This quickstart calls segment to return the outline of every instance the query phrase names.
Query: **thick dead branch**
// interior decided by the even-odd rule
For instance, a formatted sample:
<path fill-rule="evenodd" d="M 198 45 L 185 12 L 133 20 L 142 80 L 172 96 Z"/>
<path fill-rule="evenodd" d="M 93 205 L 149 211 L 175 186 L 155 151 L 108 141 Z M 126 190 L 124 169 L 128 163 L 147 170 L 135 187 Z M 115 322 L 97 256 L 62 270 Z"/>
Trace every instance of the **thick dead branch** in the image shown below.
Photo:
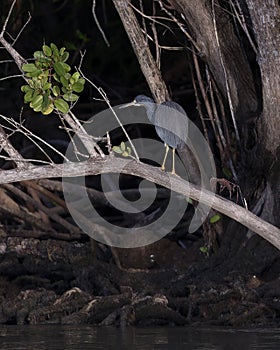
<path fill-rule="evenodd" d="M 135 53 L 140 64 L 140 66 L 156 102 L 160 103 L 167 100 L 170 100 L 169 94 L 165 84 L 162 78 L 161 73 L 157 66 L 142 32 L 136 17 L 131 6 L 129 0 L 112 0 L 118 12 Z"/>
<path fill-rule="evenodd" d="M 0 183 L 8 183 L 25 180 L 59 177 L 63 176 L 66 177 L 94 175 L 105 173 L 120 173 L 129 174 L 141 177 L 170 189 L 182 195 L 211 206 L 218 211 L 235 220 L 261 236 L 280 249 L 280 230 L 276 227 L 264 221 L 249 211 L 232 202 L 210 192 L 205 190 L 202 190 L 196 186 L 182 179 L 177 176 L 162 172 L 159 168 L 126 159 L 111 157 L 91 159 L 84 162 L 76 163 L 69 163 L 61 165 L 37 167 L 19 172 L 15 170 L 8 170 L 2 173 Z M 99 231 L 102 236 L 104 230 L 100 225 L 96 225 Z"/>

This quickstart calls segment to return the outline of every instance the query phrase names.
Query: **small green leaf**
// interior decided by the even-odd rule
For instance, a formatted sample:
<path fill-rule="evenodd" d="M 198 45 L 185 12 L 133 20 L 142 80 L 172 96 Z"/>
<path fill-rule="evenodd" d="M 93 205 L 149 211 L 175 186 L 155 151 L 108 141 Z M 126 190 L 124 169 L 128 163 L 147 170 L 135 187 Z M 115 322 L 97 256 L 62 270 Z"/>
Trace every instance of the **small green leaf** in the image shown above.
<path fill-rule="evenodd" d="M 122 151 L 125 151 L 126 147 L 124 142 L 121 142 L 120 147 Z"/>
<path fill-rule="evenodd" d="M 50 61 L 45 60 L 45 62 L 42 62 L 39 67 L 45 69 L 49 69 L 51 66 L 50 62 L 51 64 L 51 59 L 48 60 Z"/>
<path fill-rule="evenodd" d="M 52 50 L 49 46 L 45 45 L 44 44 L 42 48 L 44 53 L 47 57 L 50 57 L 52 54 Z"/>
<path fill-rule="evenodd" d="M 67 64 L 63 62 L 60 62 L 66 72 L 69 72 L 71 69 L 71 67 Z"/>
<path fill-rule="evenodd" d="M 193 205 L 193 200 L 191 198 L 187 197 L 186 199 L 189 204 Z"/>
<path fill-rule="evenodd" d="M 61 47 L 63 48 L 60 48 L 59 53 L 60 55 L 64 55 L 63 54 L 66 48 L 65 47 Z"/>
<path fill-rule="evenodd" d="M 67 73 L 64 67 L 64 64 L 61 62 L 55 62 L 54 65 L 54 69 L 57 74 L 62 77 L 65 76 L 66 72 Z"/>
<path fill-rule="evenodd" d="M 66 114 L 69 110 L 69 106 L 67 102 L 62 99 L 58 99 L 54 101 L 54 104 L 57 109 L 64 114 Z"/>
<path fill-rule="evenodd" d="M 125 151 L 121 154 L 125 157 L 128 157 L 129 155 L 130 154 L 126 151 Z"/>
<path fill-rule="evenodd" d="M 72 85 L 73 92 L 74 91 L 78 93 L 82 92 L 84 88 L 84 84 L 79 81 L 81 80 L 80 78 L 77 82 Z"/>
<path fill-rule="evenodd" d="M 118 153 L 119 154 L 123 153 L 122 152 L 122 151 L 119 146 L 113 146 L 113 148 L 112 148 L 114 152 Z"/>
<path fill-rule="evenodd" d="M 210 223 L 213 224 L 217 222 L 221 219 L 220 215 L 217 214 L 213 216 L 210 218 Z"/>
<path fill-rule="evenodd" d="M 54 54 L 59 55 L 59 51 L 57 47 L 54 43 L 51 43 L 50 46 Z"/>
<path fill-rule="evenodd" d="M 42 105 L 43 101 L 43 95 L 39 94 L 41 95 L 35 95 L 31 101 L 30 103 L 30 107 L 34 109 Z"/>
<path fill-rule="evenodd" d="M 42 89 L 41 88 L 41 81 L 37 78 L 33 78 L 32 80 L 34 85 L 33 88 L 33 89 L 38 90 Z"/>
<path fill-rule="evenodd" d="M 49 94 L 45 93 L 43 96 L 42 110 L 46 110 L 50 104 L 51 102 L 50 97 L 49 99 Z"/>
<path fill-rule="evenodd" d="M 61 60 L 62 62 L 66 62 L 67 61 L 69 57 L 69 53 L 68 52 L 64 52 L 61 56 Z"/>
<path fill-rule="evenodd" d="M 207 254 L 208 252 L 208 248 L 205 246 L 203 246 L 199 248 L 202 253 Z"/>
<path fill-rule="evenodd" d="M 21 91 L 26 93 L 26 92 L 30 91 L 34 91 L 33 90 L 29 85 L 22 85 L 21 87 Z"/>
<path fill-rule="evenodd" d="M 60 79 L 59 74 L 58 76 L 55 72 L 53 75 L 54 80 L 58 82 L 60 82 Z"/>
<path fill-rule="evenodd" d="M 52 84 L 47 82 L 47 84 L 46 82 L 43 86 L 43 90 L 45 90 L 45 91 L 51 88 Z"/>
<path fill-rule="evenodd" d="M 42 104 L 35 107 L 33 107 L 33 110 L 36 112 L 41 112 L 42 110 L 42 105 Z"/>
<path fill-rule="evenodd" d="M 41 51 L 35 51 L 33 55 L 36 60 L 40 60 L 46 58 L 43 52 Z"/>
<path fill-rule="evenodd" d="M 58 86 L 56 86 L 56 85 L 52 87 L 52 91 L 55 97 L 56 97 L 60 94 L 60 90 Z"/>
<path fill-rule="evenodd" d="M 26 73 L 26 76 L 29 77 L 38 77 L 41 73 L 42 75 L 42 71 L 41 69 L 37 69 L 31 72 Z"/>
<path fill-rule="evenodd" d="M 128 153 L 128 155 L 131 155 L 131 148 L 129 147 L 128 146 L 126 150 Z"/>
<path fill-rule="evenodd" d="M 53 62 L 60 62 L 61 61 L 59 55 L 57 54 L 53 54 L 52 56 Z"/>
<path fill-rule="evenodd" d="M 60 79 L 60 81 L 64 87 L 68 87 L 69 83 L 67 79 L 63 76 L 61 76 Z"/>
<path fill-rule="evenodd" d="M 37 70 L 37 68 L 34 63 L 29 63 L 27 64 L 23 64 L 22 67 L 23 71 L 26 72 L 33 72 Z"/>
<path fill-rule="evenodd" d="M 47 108 L 42 110 L 42 114 L 47 115 L 51 113 L 54 109 L 54 105 L 51 103 Z"/>
<path fill-rule="evenodd" d="M 79 96 L 75 94 L 71 93 L 67 93 L 63 95 L 63 97 L 66 101 L 73 102 L 78 100 Z"/>
<path fill-rule="evenodd" d="M 72 78 L 73 78 L 76 83 L 80 77 L 80 73 L 79 72 L 75 72 L 74 74 L 73 72 Z"/>
<path fill-rule="evenodd" d="M 24 96 L 24 102 L 27 103 L 32 101 L 33 97 L 33 90 L 31 91 L 26 92 L 26 94 Z"/>

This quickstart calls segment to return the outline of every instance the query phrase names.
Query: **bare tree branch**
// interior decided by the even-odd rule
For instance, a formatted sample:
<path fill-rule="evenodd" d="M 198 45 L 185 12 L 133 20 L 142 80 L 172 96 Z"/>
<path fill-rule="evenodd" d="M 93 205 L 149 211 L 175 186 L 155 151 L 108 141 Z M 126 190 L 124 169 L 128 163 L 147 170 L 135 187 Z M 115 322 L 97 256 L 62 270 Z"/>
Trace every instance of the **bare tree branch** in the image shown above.
<path fill-rule="evenodd" d="M 170 99 L 169 93 L 161 75 L 161 73 L 156 64 L 154 59 L 151 54 L 149 47 L 140 28 L 139 24 L 131 6 L 129 0 L 112 0 L 115 6 L 123 23 L 125 29 L 129 37 L 132 46 L 140 64 L 140 66 L 156 102 L 159 103 Z"/>
<path fill-rule="evenodd" d="M 170 189 L 186 197 L 190 197 L 194 200 L 198 200 L 207 205 L 211 204 L 213 208 L 244 225 L 264 238 L 280 250 L 280 229 L 266 222 L 249 211 L 232 202 L 210 192 L 202 189 L 182 179 L 177 176 L 162 172 L 159 168 L 135 161 L 111 156 L 109 156 L 104 159 L 100 157 L 95 159 L 92 158 L 83 162 L 77 163 L 68 162 L 65 164 L 59 164 L 40 167 L 38 166 L 19 172 L 15 170 L 9 170 L 1 172 L 0 183 L 9 183 L 26 180 L 51 178 L 64 176 L 68 177 L 95 175 L 105 173 L 120 173 L 129 174 L 141 177 Z"/>
<path fill-rule="evenodd" d="M 1 125 L 0 126 L 0 146 L 1 144 L 0 150 L 0 152 L 2 148 L 7 152 L 10 157 L 14 160 L 17 165 L 18 169 L 25 169 L 28 165 L 25 160 L 21 155 L 13 146 L 8 139 L 7 135 L 6 134 Z"/>

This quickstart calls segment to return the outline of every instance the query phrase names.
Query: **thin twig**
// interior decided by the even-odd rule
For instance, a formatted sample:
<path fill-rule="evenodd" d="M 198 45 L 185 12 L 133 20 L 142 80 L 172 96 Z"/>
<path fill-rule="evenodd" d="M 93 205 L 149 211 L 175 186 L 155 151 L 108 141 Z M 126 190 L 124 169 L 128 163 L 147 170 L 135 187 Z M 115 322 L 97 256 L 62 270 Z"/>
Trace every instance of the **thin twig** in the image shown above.
<path fill-rule="evenodd" d="M 75 134 L 77 135 L 84 145 L 89 153 L 90 157 L 98 157 L 98 154 L 99 155 L 95 149 L 98 145 L 94 142 L 92 140 L 80 122 L 72 112 L 71 111 L 67 114 L 64 114 L 63 117 L 72 129 Z M 103 157 L 102 152 L 100 155 Z"/>
<path fill-rule="evenodd" d="M 197 85 L 194 78 L 193 69 L 191 73 L 192 78 L 192 82 L 195 94 L 196 100 L 196 105 L 197 109 L 202 125 L 204 136 L 208 144 L 210 145 L 209 138 L 208 136 L 206 124 L 204 119 L 202 110 L 201 105 L 201 104 L 198 92 Z"/>
<path fill-rule="evenodd" d="M 214 80 L 212 78 L 212 83 L 215 93 L 216 98 L 217 98 L 219 105 L 219 110 L 221 115 L 223 128 L 226 140 L 226 144 L 229 145 L 230 145 L 230 140 L 229 129 L 227 126 L 227 122 L 225 112 L 225 108 L 224 106 L 222 97 L 218 88 Z"/>
<path fill-rule="evenodd" d="M 232 100 L 228 81 L 228 77 L 221 51 L 219 38 L 217 30 L 216 18 L 215 9 L 215 5 L 214 0 L 212 0 L 212 6 L 213 22 L 216 40 L 217 42 L 218 50 L 221 64 L 223 69 L 225 80 L 226 89 L 229 105 L 231 115 L 235 132 L 236 136 L 236 140 L 240 146 L 240 138 L 238 129 L 235 116 Z"/>
<path fill-rule="evenodd" d="M 18 34 L 14 40 L 13 41 L 12 46 L 14 45 L 19 38 L 22 33 L 30 21 L 32 17 L 31 16 L 29 11 L 28 14 L 29 15 L 27 20 L 23 26 L 20 30 Z"/>
<path fill-rule="evenodd" d="M 95 9 L 96 5 L 96 0 L 93 0 L 92 5 L 92 13 L 97 26 L 103 38 L 103 39 L 108 47 L 110 47 L 110 44 L 106 37 L 106 36 L 100 24 L 96 15 Z"/>
<path fill-rule="evenodd" d="M 234 3 L 230 0 L 230 3 L 233 10 L 237 19 L 239 22 L 241 27 L 245 33 L 250 43 L 252 48 L 256 55 L 258 52 L 258 51 L 248 30 L 244 16 L 242 12 L 242 10 L 238 1 L 236 3 L 237 8 L 238 6 L 239 14 L 236 8 Z"/>
<path fill-rule="evenodd" d="M 211 106 L 205 89 L 203 82 L 197 57 L 195 53 L 193 51 L 193 57 L 194 65 L 197 76 L 198 81 L 200 89 L 203 99 L 205 106 L 209 119 L 213 119 L 213 114 Z M 205 137 L 207 134 L 206 132 L 206 134 Z M 209 140 L 208 141 L 209 143 Z"/>
<path fill-rule="evenodd" d="M 22 65 L 27 62 L 12 46 L 12 45 L 7 42 L 4 37 L 5 31 L 13 9 L 16 2 L 16 0 L 14 0 L 11 6 L 8 14 L 6 18 L 0 34 L 0 41 L 1 43 L 11 56 L 13 57 L 14 61 L 17 65 L 20 71 L 23 72 L 22 69 Z M 27 80 L 26 77 L 25 80 Z"/>
<path fill-rule="evenodd" d="M 144 12 L 142 7 L 140 6 L 141 7 L 141 11 L 131 3 L 130 4 L 130 5 L 134 10 L 140 14 L 141 14 L 142 18 L 146 18 L 153 22 L 158 24 L 164 27 L 169 31 L 174 34 L 174 33 L 171 28 L 167 25 L 157 20 L 160 19 L 167 21 L 173 22 L 173 19 L 165 17 L 155 16 L 146 15 Z M 144 31 L 147 32 L 146 27 L 147 26 L 143 26 Z"/>
<path fill-rule="evenodd" d="M 197 51 L 198 52 L 200 52 L 200 50 L 195 41 L 192 37 L 187 31 L 185 28 L 184 24 L 179 21 L 171 12 L 166 9 L 162 3 L 162 1 L 158 0 L 157 0 L 162 10 L 176 23 L 181 30 L 187 37 L 190 41 Z"/>
<path fill-rule="evenodd" d="M 2 31 L 0 35 L 3 35 L 6 30 L 7 25 L 9 21 L 11 14 L 16 3 L 16 0 L 14 0 L 11 6 L 7 16 L 4 22 L 4 24 L 2 28 Z"/>
<path fill-rule="evenodd" d="M 134 145 L 132 142 L 132 141 L 124 127 L 116 113 L 112 107 L 108 98 L 106 94 L 102 88 L 96 86 L 90 79 L 85 76 L 84 75 L 81 70 L 78 70 L 83 78 L 91 84 L 99 93 L 110 109 L 117 121 L 124 133 L 126 137 L 129 142 L 137 160 L 139 161 L 139 157 Z"/>
<path fill-rule="evenodd" d="M 210 118 L 212 127 L 214 132 L 217 143 L 217 146 L 219 150 L 221 158 L 223 161 L 225 159 L 225 155 L 224 153 L 227 148 L 227 145 L 223 134 L 219 117 L 217 110 L 213 92 L 212 82 L 209 71 L 207 65 L 206 67 L 206 76 L 208 84 L 208 90 L 210 94 L 210 97 L 213 114 L 213 118 Z"/>
<path fill-rule="evenodd" d="M 0 81 L 2 81 L 15 78 L 22 78 L 25 76 L 22 74 L 18 74 L 20 75 L 14 75 L 1 78 L 0 77 Z"/>
<path fill-rule="evenodd" d="M 40 145 L 35 140 L 35 139 L 42 143 L 60 156 L 66 161 L 68 161 L 64 154 L 59 151 L 49 143 L 40 137 L 31 132 L 31 131 L 22 124 L 21 124 L 17 122 L 13 119 L 7 117 L 1 114 L 0 115 L 0 116 L 16 129 L 16 131 L 21 133 L 23 134 L 38 147 L 43 154 L 52 162 L 51 158 L 48 155 Z M 6 125 L 5 128 L 7 128 Z"/>
<path fill-rule="evenodd" d="M 152 22 L 151 24 L 151 28 L 153 33 L 155 45 L 156 51 L 156 60 L 155 58 L 159 71 L 161 68 L 160 51 L 159 45 L 157 32 L 155 22 Z M 153 11 L 155 11 L 155 4 L 153 1 Z"/>
<path fill-rule="evenodd" d="M 18 151 L 16 150 L 8 139 L 8 137 L 3 129 L 1 125 L 0 126 L 0 150 L 3 148 L 11 158 L 13 158 L 18 168 L 19 169 L 23 169 L 27 167 L 26 163 L 24 163 L 24 159 Z"/>
<path fill-rule="evenodd" d="M 141 28 L 141 31 L 145 36 L 147 38 L 161 49 L 172 51 L 184 51 L 185 49 L 186 48 L 181 46 L 176 47 L 176 46 L 173 47 L 169 46 L 165 46 L 161 45 L 152 38 L 152 36 L 145 32 L 144 29 Z"/>

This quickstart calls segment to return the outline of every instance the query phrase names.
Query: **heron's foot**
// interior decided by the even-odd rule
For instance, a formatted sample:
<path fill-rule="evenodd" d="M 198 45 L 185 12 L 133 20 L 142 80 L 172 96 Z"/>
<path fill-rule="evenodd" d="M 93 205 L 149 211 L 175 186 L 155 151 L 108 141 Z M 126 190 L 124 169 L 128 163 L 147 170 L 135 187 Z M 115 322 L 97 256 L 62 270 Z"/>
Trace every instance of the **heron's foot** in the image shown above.
<path fill-rule="evenodd" d="M 163 171 L 165 171 L 165 166 L 163 164 L 161 167 L 162 172 Z"/>

